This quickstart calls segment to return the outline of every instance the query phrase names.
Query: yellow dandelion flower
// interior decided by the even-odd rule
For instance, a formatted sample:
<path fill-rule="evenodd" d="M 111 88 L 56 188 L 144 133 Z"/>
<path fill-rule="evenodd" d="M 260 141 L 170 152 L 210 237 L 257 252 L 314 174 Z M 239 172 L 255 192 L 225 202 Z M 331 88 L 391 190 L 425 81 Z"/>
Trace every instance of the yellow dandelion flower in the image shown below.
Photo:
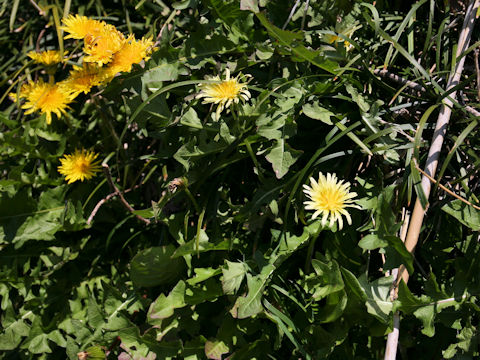
<path fill-rule="evenodd" d="M 219 76 L 217 76 L 211 79 L 221 81 L 218 83 L 204 84 L 200 85 L 201 91 L 196 97 L 199 98 L 204 98 L 203 103 L 210 103 L 219 104 L 216 111 L 217 119 L 218 119 L 223 109 L 228 108 L 233 103 L 238 103 L 240 99 L 247 101 L 251 98 L 251 95 L 247 88 L 247 83 L 243 83 L 239 82 L 241 74 L 234 78 L 230 78 L 230 70 L 226 68 L 226 73 L 225 80 L 221 80 Z"/>
<path fill-rule="evenodd" d="M 103 75 L 100 68 L 94 64 L 84 63 L 82 67 L 77 66 L 73 65 L 73 70 L 69 72 L 69 77 L 62 82 L 58 83 L 59 87 L 63 88 L 66 92 L 71 92 L 73 97 L 77 96 L 82 92 L 86 94 L 90 91 L 92 87 L 100 85 L 103 81 Z"/>
<path fill-rule="evenodd" d="M 112 59 L 114 54 L 118 52 L 123 46 L 125 42 L 125 39 L 122 33 L 117 30 L 114 26 L 106 24 L 104 28 L 97 36 L 91 35 L 85 37 L 84 51 L 88 56 L 84 57 L 83 62 L 93 62 L 100 66 L 109 63 Z"/>
<path fill-rule="evenodd" d="M 70 15 L 66 18 L 62 19 L 64 25 L 59 28 L 70 34 L 66 36 L 65 35 L 65 39 L 71 38 L 76 39 L 83 39 L 87 36 L 91 36 L 95 37 L 99 35 L 105 27 L 106 23 L 102 21 L 95 20 L 76 14 L 78 15 Z"/>
<path fill-rule="evenodd" d="M 137 64 L 144 60 L 148 60 L 151 53 L 154 49 L 154 44 L 152 38 L 137 40 L 131 34 L 125 41 L 121 49 L 113 55 L 112 61 L 108 64 L 108 68 L 105 69 L 106 78 L 111 78 L 120 72 L 130 72 L 133 64 Z"/>
<path fill-rule="evenodd" d="M 311 176 L 310 181 L 311 186 L 304 184 L 304 192 L 310 200 L 305 202 L 305 209 L 315 211 L 312 217 L 314 219 L 322 214 L 321 226 L 325 226 L 329 220 L 328 226 L 332 227 L 334 223 L 338 221 L 339 229 L 343 229 L 343 223 L 342 214 L 346 217 L 348 224 L 352 223 L 350 215 L 346 209 L 347 207 L 360 208 L 359 206 L 354 204 L 353 198 L 358 195 L 354 192 L 349 192 L 350 188 L 350 183 L 338 180 L 335 174 L 327 173 L 326 178 L 320 171 L 318 182 Z"/>
<path fill-rule="evenodd" d="M 83 182 L 84 179 L 90 180 L 100 169 L 100 161 L 93 161 L 99 156 L 92 151 L 88 151 L 84 149 L 80 150 L 76 149 L 74 153 L 69 155 L 64 155 L 64 158 L 60 159 L 61 164 L 58 168 L 59 173 L 65 176 L 65 179 L 69 184 L 79 180 Z"/>
<path fill-rule="evenodd" d="M 51 66 L 59 63 L 63 60 L 61 55 L 59 51 L 53 50 L 49 50 L 41 52 L 31 51 L 27 54 L 35 63 L 42 64 L 47 66 Z"/>
<path fill-rule="evenodd" d="M 45 83 L 42 81 L 36 82 L 38 83 L 30 82 L 25 88 L 25 92 L 24 94 L 27 101 L 22 107 L 24 109 L 28 109 L 24 114 L 30 114 L 36 111 L 46 114 L 46 120 L 47 124 L 50 124 L 52 120 L 52 112 L 56 114 L 59 119 L 62 113 L 66 114 L 66 109 L 70 109 L 68 105 L 73 99 L 72 94 L 63 89 L 56 84 Z"/>

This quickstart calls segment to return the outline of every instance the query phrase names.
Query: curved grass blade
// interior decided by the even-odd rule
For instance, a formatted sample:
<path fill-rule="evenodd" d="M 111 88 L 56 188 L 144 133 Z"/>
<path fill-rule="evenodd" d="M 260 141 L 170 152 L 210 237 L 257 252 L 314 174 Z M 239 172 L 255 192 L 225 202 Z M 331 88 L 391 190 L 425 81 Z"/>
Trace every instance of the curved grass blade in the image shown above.
<path fill-rule="evenodd" d="M 431 106 L 425 111 L 418 124 L 414 141 L 414 157 L 417 159 L 421 158 L 420 157 L 419 153 L 420 145 L 422 138 L 423 129 L 425 128 L 426 124 L 427 121 L 431 114 L 439 105 L 440 104 L 436 104 Z"/>
<path fill-rule="evenodd" d="M 437 184 L 435 184 L 435 191 L 438 187 L 438 184 L 441 180 L 445 171 L 449 164 L 451 160 L 451 159 L 456 152 L 458 147 L 462 144 L 467 136 L 473 131 L 478 124 L 478 120 L 473 120 L 461 133 L 456 140 L 453 146 L 449 152 L 443 163 L 441 168 L 437 176 Z"/>
<path fill-rule="evenodd" d="M 393 40 L 397 43 L 406 27 L 414 17 L 418 8 L 424 4 L 428 0 L 421 0 L 413 6 L 412 7 L 410 11 L 409 11 L 400 25 L 396 33 L 393 38 Z M 388 67 L 391 59 L 393 56 L 394 44 L 393 42 L 390 46 L 385 59 L 384 64 L 384 68 Z M 412 31 L 409 35 L 411 34 L 413 37 L 413 33 Z M 409 49 L 410 47 L 410 39 L 409 41 Z M 411 51 L 408 52 L 411 53 Z"/>

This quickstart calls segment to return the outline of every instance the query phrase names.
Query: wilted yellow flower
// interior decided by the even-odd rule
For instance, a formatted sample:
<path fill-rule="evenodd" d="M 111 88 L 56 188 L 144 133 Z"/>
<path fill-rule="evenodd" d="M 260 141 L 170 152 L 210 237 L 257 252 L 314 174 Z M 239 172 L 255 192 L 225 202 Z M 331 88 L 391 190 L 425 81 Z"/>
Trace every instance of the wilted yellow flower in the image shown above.
<path fill-rule="evenodd" d="M 104 78 L 100 68 L 94 64 L 85 63 L 82 67 L 77 66 L 73 65 L 73 69 L 70 73 L 68 78 L 58 84 L 62 88 L 72 93 L 73 97 L 77 96 L 82 92 L 86 94 L 90 91 L 93 86 L 97 86 L 101 84 Z"/>
<path fill-rule="evenodd" d="M 112 78 L 116 74 L 120 72 L 130 72 L 133 64 L 137 64 L 144 60 L 148 60 L 151 53 L 154 50 L 153 45 L 153 41 L 151 38 L 136 40 L 132 34 L 125 41 L 121 49 L 113 55 L 112 61 L 108 64 L 108 68 L 105 69 L 106 78 Z"/>
<path fill-rule="evenodd" d="M 37 63 L 42 64 L 48 66 L 54 65 L 63 61 L 62 56 L 61 56 L 59 51 L 53 50 L 48 50 L 46 51 L 40 52 L 30 51 L 30 52 L 26 54 Z"/>
<path fill-rule="evenodd" d="M 65 179 L 69 184 L 79 180 L 83 182 L 84 179 L 90 180 L 100 169 L 99 161 L 93 161 L 99 156 L 92 151 L 88 151 L 84 149 L 80 150 L 76 148 L 74 154 L 68 155 L 64 155 L 64 158 L 60 159 L 61 164 L 58 168 L 59 173 L 65 176 Z"/>
<path fill-rule="evenodd" d="M 36 82 L 38 83 L 30 82 L 26 85 L 25 90 L 23 95 L 27 101 L 22 107 L 24 109 L 28 109 L 24 114 L 30 114 L 36 111 L 46 114 L 46 120 L 47 124 L 50 124 L 52 120 L 52 112 L 56 114 L 59 119 L 62 113 L 66 114 L 66 109 L 69 108 L 68 104 L 74 99 L 71 93 L 60 87 L 56 84 L 45 83 L 42 81 Z"/>
<path fill-rule="evenodd" d="M 336 174 L 327 173 L 326 178 L 320 171 L 318 182 L 311 176 L 310 181 L 311 186 L 304 184 L 304 192 L 310 200 L 305 202 L 305 209 L 315 211 L 311 218 L 314 219 L 322 214 L 322 226 L 325 226 L 329 220 L 329 228 L 338 220 L 338 229 L 343 229 L 343 223 L 342 214 L 346 217 L 348 224 L 352 223 L 350 215 L 346 209 L 347 207 L 360 208 L 359 206 L 354 204 L 353 198 L 358 195 L 354 192 L 349 192 L 350 188 L 350 183 L 337 180 Z"/>
<path fill-rule="evenodd" d="M 238 82 L 241 74 L 234 78 L 230 78 L 230 71 L 227 67 L 226 72 L 225 80 L 221 80 L 219 76 L 214 77 L 210 80 L 217 80 L 221 82 L 217 83 L 205 84 L 200 85 L 201 91 L 197 96 L 197 98 L 204 98 L 203 103 L 213 103 L 218 104 L 216 112 L 217 120 L 224 108 L 228 108 L 233 102 L 238 103 L 240 99 L 247 101 L 250 99 L 251 95 L 247 88 L 247 83 Z"/>
<path fill-rule="evenodd" d="M 87 35 L 84 40 L 85 42 L 83 51 L 89 55 L 83 58 L 83 62 L 93 62 L 100 66 L 109 63 L 112 59 L 114 54 L 118 52 L 123 46 L 125 42 L 125 39 L 122 33 L 117 30 L 114 26 L 107 24 L 105 25 L 98 35 Z"/>
<path fill-rule="evenodd" d="M 65 35 L 65 39 L 71 38 L 76 39 L 83 39 L 87 36 L 97 37 L 105 27 L 106 23 L 102 21 L 95 20 L 76 14 L 78 15 L 70 15 L 66 18 L 62 19 L 62 21 L 65 25 L 59 28 L 70 34 L 66 36 Z"/>

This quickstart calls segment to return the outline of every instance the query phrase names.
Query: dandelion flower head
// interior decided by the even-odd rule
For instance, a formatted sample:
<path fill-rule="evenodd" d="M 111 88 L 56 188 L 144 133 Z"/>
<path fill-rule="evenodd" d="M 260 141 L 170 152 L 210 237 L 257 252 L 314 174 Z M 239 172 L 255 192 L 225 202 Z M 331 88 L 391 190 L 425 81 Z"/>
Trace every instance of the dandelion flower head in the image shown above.
<path fill-rule="evenodd" d="M 30 51 L 30 52 L 26 54 L 36 63 L 42 64 L 47 66 L 51 66 L 59 63 L 63 60 L 61 55 L 59 51 L 53 50 L 48 50 L 42 52 Z"/>
<path fill-rule="evenodd" d="M 92 36 L 95 37 L 99 35 L 106 26 L 105 22 L 92 19 L 78 15 L 70 15 L 66 18 L 62 19 L 64 25 L 59 28 L 70 34 L 66 36 L 65 35 L 65 39 L 73 38 L 74 39 L 83 39 L 88 36 Z"/>
<path fill-rule="evenodd" d="M 311 177 L 310 180 L 310 186 L 303 184 L 304 192 L 310 200 L 304 202 L 306 210 L 315 210 L 312 216 L 312 220 L 321 215 L 322 217 L 321 223 L 324 227 L 328 221 L 328 226 L 332 227 L 334 223 L 338 221 L 338 227 L 340 231 L 343 227 L 343 223 L 342 214 L 346 217 L 348 224 L 352 223 L 350 215 L 346 209 L 347 207 L 358 208 L 360 207 L 354 204 L 353 198 L 358 195 L 354 192 L 350 192 L 350 183 L 338 180 L 335 174 L 327 173 L 326 177 L 320 171 L 318 181 Z"/>
<path fill-rule="evenodd" d="M 94 160 L 99 156 L 92 151 L 88 151 L 84 149 L 80 150 L 76 149 L 74 153 L 69 155 L 64 155 L 64 158 L 60 159 L 61 164 L 58 168 L 59 173 L 65 176 L 65 179 L 69 184 L 79 180 L 83 182 L 84 179 L 90 180 L 100 169 L 99 161 Z"/>
<path fill-rule="evenodd" d="M 84 63 L 82 67 L 77 66 L 73 66 L 73 70 L 70 71 L 69 77 L 60 83 L 59 82 L 59 86 L 66 90 L 71 92 L 74 97 L 78 96 L 82 92 L 86 94 L 90 91 L 92 87 L 97 86 L 101 84 L 104 78 L 101 72 L 99 67 L 94 64 Z"/>
<path fill-rule="evenodd" d="M 241 74 L 234 78 L 230 78 L 230 71 L 227 67 L 226 72 L 225 80 L 221 80 L 218 75 L 210 80 L 218 80 L 219 83 L 204 84 L 200 85 L 201 91 L 197 96 L 197 98 L 204 98 L 203 103 L 211 103 L 218 104 L 216 112 L 217 118 L 218 119 L 223 109 L 228 108 L 233 103 L 238 103 L 240 99 L 246 101 L 250 100 L 251 95 L 247 88 L 247 83 L 243 83 L 239 81 Z"/>
<path fill-rule="evenodd" d="M 24 95 L 27 101 L 21 108 L 28 110 L 24 114 L 30 114 L 36 111 L 40 111 L 42 114 L 46 114 L 46 120 L 47 124 L 50 124 L 52 120 L 52 113 L 55 113 L 59 119 L 62 113 L 65 114 L 67 109 L 69 109 L 68 105 L 73 99 L 72 93 L 67 91 L 56 84 L 51 84 L 41 81 L 37 82 L 29 82 L 25 88 Z M 20 93 L 22 96 L 22 89 Z"/>
<path fill-rule="evenodd" d="M 125 41 L 121 49 L 113 55 L 112 61 L 108 64 L 108 68 L 105 71 L 107 78 L 112 78 L 116 74 L 120 72 L 130 72 L 133 64 L 137 64 L 144 60 L 148 60 L 151 53 L 154 49 L 154 44 L 151 38 L 136 40 L 132 34 Z"/>
<path fill-rule="evenodd" d="M 105 24 L 103 29 L 96 35 L 87 35 L 84 39 L 85 42 L 83 50 L 88 56 L 84 57 L 83 62 L 93 62 L 100 66 L 109 63 L 112 59 L 114 54 L 118 52 L 123 46 L 125 42 L 125 39 L 122 33 L 117 30 L 113 25 Z"/>

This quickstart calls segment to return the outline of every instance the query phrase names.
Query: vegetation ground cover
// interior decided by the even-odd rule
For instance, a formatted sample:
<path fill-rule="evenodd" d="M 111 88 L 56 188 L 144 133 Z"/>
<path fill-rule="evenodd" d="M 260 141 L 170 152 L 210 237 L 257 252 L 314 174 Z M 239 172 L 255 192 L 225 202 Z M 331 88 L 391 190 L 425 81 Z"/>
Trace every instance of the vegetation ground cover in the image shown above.
<path fill-rule="evenodd" d="M 480 220 L 478 201 L 478 103 L 480 99 L 477 16 L 479 1 L 231 0 L 89 0 L 4 1 L 0 1 L 0 68 L 0 233 L 1 359 L 384 359 L 388 334 L 399 332 L 398 344 L 390 338 L 401 359 L 478 359 Z M 440 131 L 434 127 L 449 107 L 443 147 L 430 147 Z M 405 239 L 417 220 L 415 202 L 423 215 L 413 247 Z M 439 159 L 437 171 L 430 172 L 432 148 Z"/>

